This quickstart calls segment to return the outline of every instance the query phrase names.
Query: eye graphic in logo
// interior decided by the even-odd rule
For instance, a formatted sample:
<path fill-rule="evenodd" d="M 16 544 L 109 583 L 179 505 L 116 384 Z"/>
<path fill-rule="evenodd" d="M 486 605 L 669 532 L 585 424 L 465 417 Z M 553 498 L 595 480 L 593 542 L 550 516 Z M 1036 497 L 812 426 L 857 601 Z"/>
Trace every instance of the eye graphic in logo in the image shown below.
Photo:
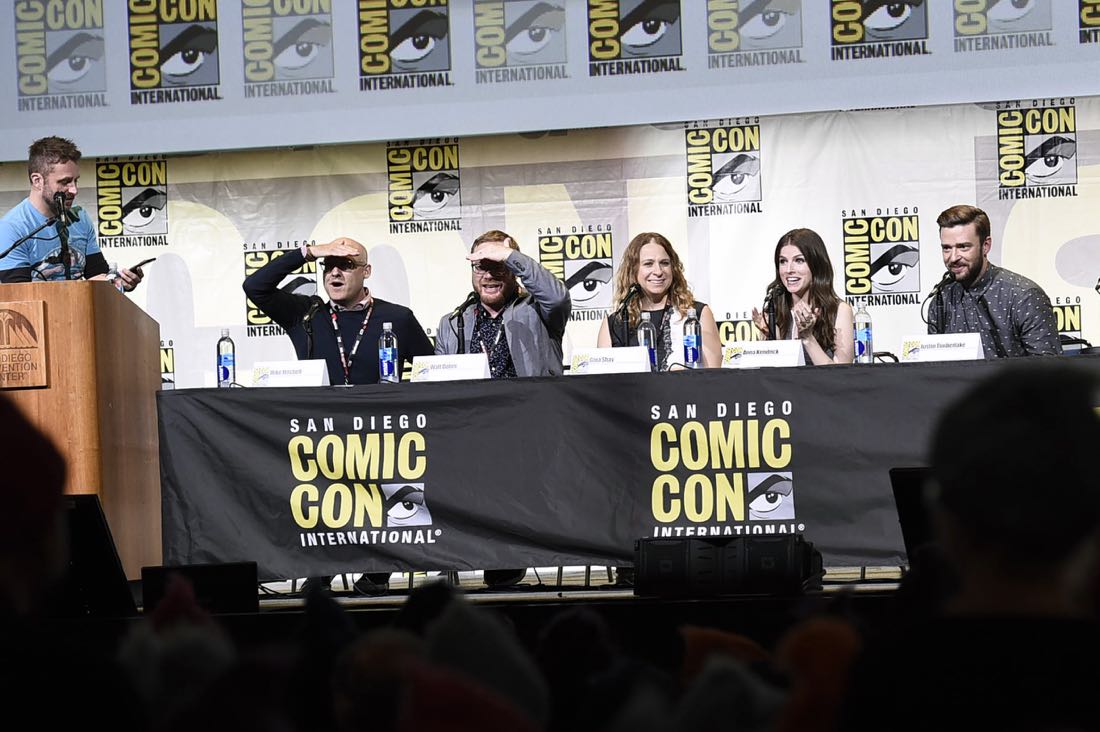
<path fill-rule="evenodd" d="M 460 179 L 458 175 L 446 172 L 440 172 L 432 175 L 416 189 L 412 206 L 415 217 L 436 219 L 445 218 L 454 218 L 459 215 L 460 201 Z"/>
<path fill-rule="evenodd" d="M 871 255 L 873 259 L 870 269 L 872 292 L 881 293 L 910 292 L 919 290 L 919 252 L 917 243 L 883 243 L 879 244 L 871 244 Z"/>
<path fill-rule="evenodd" d="M 712 156 L 712 165 L 717 167 L 713 174 L 712 189 L 715 201 L 723 203 L 741 201 L 755 201 L 761 199 L 760 168 L 759 158 L 756 154 L 744 153 L 723 153 Z"/>
<path fill-rule="evenodd" d="M 750 490 L 747 498 L 749 506 L 749 520 L 789 520 L 795 518 L 793 483 L 791 473 L 751 474 L 747 475 Z"/>
<path fill-rule="evenodd" d="M 410 73 L 447 70 L 450 65 L 448 15 L 427 10 L 400 10 L 392 12 L 391 21 L 395 29 L 391 37 L 391 48 L 390 55 L 394 71 L 400 73 Z"/>
<path fill-rule="evenodd" d="M 574 306 L 587 309 L 606 308 L 610 307 L 612 290 L 611 283 L 613 268 L 610 262 L 602 260 L 567 260 L 564 265 L 565 285 L 569 292 L 570 298 Z"/>
<path fill-rule="evenodd" d="M 381 488 L 385 499 L 385 524 L 389 527 L 426 526 L 432 523 L 431 513 L 426 504 L 424 496 L 424 483 L 399 483 L 395 484 L 382 484 Z"/>
<path fill-rule="evenodd" d="M 1058 134 L 1047 138 L 1028 152 L 1025 158 L 1024 172 L 1030 185 L 1050 185 L 1076 182 L 1077 176 L 1076 166 L 1070 164 L 1076 153 L 1076 141 Z M 1029 142 L 1035 138 L 1029 137 Z"/>
<path fill-rule="evenodd" d="M 990 33 L 1010 33 L 1051 29 L 1049 0 L 993 0 L 987 11 L 987 20 Z"/>
<path fill-rule="evenodd" d="M 283 79 L 330 78 L 333 72 L 333 62 L 330 48 L 332 40 L 332 29 L 331 24 L 313 17 L 303 18 L 278 18 L 274 24 L 275 41 L 273 51 L 273 62 L 275 66 L 275 79 Z"/>
<path fill-rule="evenodd" d="M 74 33 L 56 32 L 47 34 L 47 66 L 48 93 L 53 94 L 73 93 L 88 91 L 99 91 L 105 89 L 104 44 L 103 37 L 86 32 L 79 31 Z"/>
<path fill-rule="evenodd" d="M 505 9 L 508 20 L 505 32 L 505 45 L 508 65 L 524 65 L 564 63 L 566 59 L 565 36 L 563 32 L 565 21 L 564 7 L 546 2 L 513 2 L 508 4 Z"/>
<path fill-rule="evenodd" d="M 123 191 L 125 195 L 134 194 L 122 207 L 122 215 L 123 233 L 127 235 L 162 233 L 167 233 L 167 213 L 165 209 L 167 199 L 165 191 L 152 188 L 138 189 L 128 188 Z"/>
<path fill-rule="evenodd" d="M 621 31 L 620 40 L 622 57 L 653 57 L 677 55 L 681 53 L 680 20 L 680 0 L 621 0 L 620 11 L 622 15 L 620 25 Z"/>
<path fill-rule="evenodd" d="M 161 26 L 161 39 L 164 44 L 160 50 L 162 87 L 211 85 L 218 83 L 217 42 L 217 31 L 214 23 L 195 23 L 193 24 L 172 24 Z"/>
<path fill-rule="evenodd" d="M 758 50 L 796 47 L 801 46 L 801 0 L 759 0 L 743 4 L 741 25 L 739 29 L 742 50 Z"/>
<path fill-rule="evenodd" d="M 32 322 L 22 313 L 14 310 L 6 309 L 0 309 L 0 346 L 17 348 L 22 347 L 35 347 L 38 342 L 38 337 Z"/>
<path fill-rule="evenodd" d="M 923 0 L 904 0 L 900 2 L 891 2 L 887 0 L 863 0 L 864 8 L 863 22 L 867 41 L 874 42 L 926 38 L 927 32 L 926 11 Z"/>

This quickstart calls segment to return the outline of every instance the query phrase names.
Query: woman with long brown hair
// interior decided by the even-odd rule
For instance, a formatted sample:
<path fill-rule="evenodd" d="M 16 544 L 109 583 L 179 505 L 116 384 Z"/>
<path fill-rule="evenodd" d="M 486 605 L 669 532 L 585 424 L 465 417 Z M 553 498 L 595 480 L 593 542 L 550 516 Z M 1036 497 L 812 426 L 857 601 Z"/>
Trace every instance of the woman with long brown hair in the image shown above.
<path fill-rule="evenodd" d="M 683 325 L 689 308 L 694 307 L 701 326 L 702 343 L 700 356 L 702 367 L 717 367 L 721 365 L 721 350 L 716 322 L 708 305 L 695 301 L 685 276 L 682 263 L 668 239 L 659 233 L 643 232 L 632 239 L 623 255 L 615 279 L 615 300 L 618 310 L 603 320 L 598 338 L 598 347 L 638 346 L 637 332 L 641 312 L 647 311 L 657 332 L 657 366 L 663 371 L 684 362 L 683 339 Z M 625 322 L 621 315 L 625 301 Z"/>
<path fill-rule="evenodd" d="M 777 243 L 774 256 L 777 277 L 767 287 L 774 301 L 777 338 L 801 340 L 808 361 L 816 365 L 854 362 L 854 317 L 852 308 L 835 293 L 833 286 L 833 269 L 823 241 L 817 233 L 808 229 L 794 229 L 784 234 Z M 754 307 L 752 319 L 766 340 L 769 331 L 767 318 Z"/>

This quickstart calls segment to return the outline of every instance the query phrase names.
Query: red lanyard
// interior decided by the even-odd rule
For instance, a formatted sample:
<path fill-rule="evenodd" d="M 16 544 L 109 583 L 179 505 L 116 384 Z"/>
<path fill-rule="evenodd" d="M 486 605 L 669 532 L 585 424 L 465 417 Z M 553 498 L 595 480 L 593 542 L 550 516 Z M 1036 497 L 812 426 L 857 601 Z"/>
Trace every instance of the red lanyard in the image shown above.
<path fill-rule="evenodd" d="M 350 375 L 351 367 L 358 349 L 364 333 L 367 328 L 373 309 L 373 297 L 369 301 L 364 319 L 355 341 L 351 350 L 350 355 L 346 355 L 340 330 L 338 325 L 337 314 L 334 309 L 330 310 L 331 320 L 334 330 L 339 350 L 340 357 L 345 377 L 345 385 L 350 385 Z"/>

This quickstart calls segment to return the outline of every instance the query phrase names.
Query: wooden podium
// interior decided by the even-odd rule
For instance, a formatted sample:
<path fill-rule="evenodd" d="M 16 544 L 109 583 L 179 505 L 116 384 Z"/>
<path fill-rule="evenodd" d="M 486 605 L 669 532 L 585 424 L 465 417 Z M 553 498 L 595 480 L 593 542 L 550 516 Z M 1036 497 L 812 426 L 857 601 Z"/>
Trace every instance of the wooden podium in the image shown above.
<path fill-rule="evenodd" d="M 104 280 L 0 285 L 0 388 L 51 439 L 68 461 L 67 494 L 98 494 L 128 579 L 140 579 L 141 567 L 162 564 L 161 510 L 157 423 L 155 394 L 160 387 L 159 324 Z"/>

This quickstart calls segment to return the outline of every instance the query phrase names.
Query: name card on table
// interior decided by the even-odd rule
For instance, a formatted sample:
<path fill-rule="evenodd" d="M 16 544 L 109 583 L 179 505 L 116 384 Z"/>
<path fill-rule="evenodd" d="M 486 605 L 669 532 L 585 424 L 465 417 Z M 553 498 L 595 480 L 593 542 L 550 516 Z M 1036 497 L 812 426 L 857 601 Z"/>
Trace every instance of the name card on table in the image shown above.
<path fill-rule="evenodd" d="M 984 351 L 979 333 L 953 333 L 951 334 L 930 334 L 910 336 L 903 339 L 902 345 L 901 362 L 924 362 L 973 360 L 984 359 Z"/>
<path fill-rule="evenodd" d="M 252 387 L 259 387 L 329 386 L 330 382 L 326 361 L 322 359 L 312 359 L 314 360 L 272 361 L 255 362 L 252 372 Z"/>
<path fill-rule="evenodd" d="M 606 348 L 581 348 L 573 350 L 568 375 L 606 374 L 613 373 L 649 373 L 650 367 L 648 349 L 642 346 L 634 347 Z"/>
<path fill-rule="evenodd" d="M 737 341 L 723 347 L 722 368 L 732 368 L 787 367 L 805 365 L 805 356 L 800 340 L 767 340 L 765 341 Z"/>
<path fill-rule="evenodd" d="M 487 379 L 491 377 L 487 356 L 483 352 L 473 354 L 463 354 L 424 356 L 415 357 L 413 361 L 411 381 L 416 382 L 445 381 Z"/>

